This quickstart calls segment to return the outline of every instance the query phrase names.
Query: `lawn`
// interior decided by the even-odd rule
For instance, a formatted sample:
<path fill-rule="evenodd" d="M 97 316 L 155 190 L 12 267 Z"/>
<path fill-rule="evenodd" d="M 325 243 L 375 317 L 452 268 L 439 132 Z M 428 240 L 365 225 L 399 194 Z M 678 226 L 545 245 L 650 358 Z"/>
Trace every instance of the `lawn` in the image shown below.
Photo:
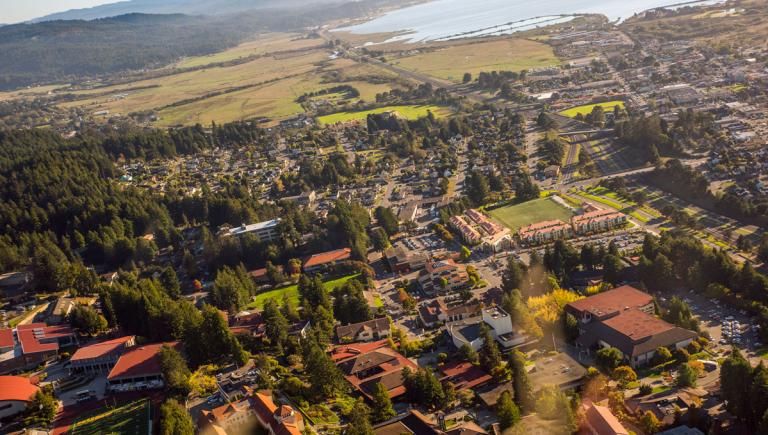
<path fill-rule="evenodd" d="M 476 43 L 461 44 L 395 60 L 393 64 L 405 69 L 426 74 L 457 83 L 461 83 L 465 73 L 470 72 L 475 79 L 480 72 L 503 71 L 513 71 L 517 72 L 536 68 L 559 65 L 560 62 L 549 45 L 539 42 L 523 39 L 505 39 Z"/>
<path fill-rule="evenodd" d="M 437 117 L 443 116 L 449 113 L 449 109 L 443 107 L 431 105 L 422 105 L 420 106 L 388 106 L 365 111 L 353 112 L 341 112 L 329 115 L 319 117 L 318 122 L 322 125 L 327 125 L 331 124 L 365 120 L 369 114 L 377 114 L 389 112 L 395 112 L 400 116 L 409 120 L 413 120 L 426 117 L 430 111 Z"/>
<path fill-rule="evenodd" d="M 550 198 L 543 198 L 515 205 L 499 208 L 488 212 L 492 218 L 516 232 L 520 228 L 534 223 L 549 220 L 558 220 L 567 221 L 574 215 L 571 211 L 560 205 Z"/>
<path fill-rule="evenodd" d="M 141 400 L 123 405 L 117 408 L 107 410 L 101 409 L 96 413 L 83 416 L 77 419 L 73 424 L 69 433 L 73 435 L 108 435 L 112 434 L 129 435 L 149 435 L 148 430 L 148 426 L 150 415 L 150 402 L 147 400 Z"/>
<path fill-rule="evenodd" d="M 572 118 L 576 117 L 578 114 L 582 114 L 584 116 L 592 112 L 594 108 L 601 105 L 606 112 L 614 110 L 614 107 L 618 106 L 623 110 L 625 106 L 623 101 L 616 100 L 607 102 L 578 106 L 559 112 L 560 115 L 566 116 Z"/>
<path fill-rule="evenodd" d="M 267 300 L 274 299 L 281 304 L 286 294 L 290 300 L 296 304 L 299 304 L 299 298 L 298 285 L 294 284 L 289 286 L 271 290 L 259 294 L 255 296 L 254 301 L 247 306 L 247 309 L 262 309 Z M 359 274 L 354 274 L 343 277 L 326 281 L 324 283 L 327 291 L 331 291 L 343 285 L 351 279 L 359 277 Z"/>

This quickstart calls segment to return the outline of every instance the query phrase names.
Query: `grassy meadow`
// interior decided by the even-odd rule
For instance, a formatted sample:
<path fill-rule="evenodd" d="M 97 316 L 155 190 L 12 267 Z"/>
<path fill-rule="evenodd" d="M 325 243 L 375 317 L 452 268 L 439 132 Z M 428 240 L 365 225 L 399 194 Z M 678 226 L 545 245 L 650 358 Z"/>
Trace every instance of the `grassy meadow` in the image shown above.
<path fill-rule="evenodd" d="M 409 120 L 413 120 L 426 117 L 430 111 L 437 117 L 444 116 L 448 114 L 450 110 L 443 107 L 431 105 L 424 105 L 422 106 L 388 106 L 365 111 L 349 112 L 341 112 L 329 115 L 318 117 L 318 122 L 322 125 L 329 125 L 333 124 L 365 120 L 369 114 L 377 114 L 389 112 L 397 112 L 398 115 Z"/>
<path fill-rule="evenodd" d="M 458 83 L 462 81 L 464 73 L 469 72 L 475 77 L 481 72 L 502 71 L 518 71 L 561 64 L 549 45 L 526 39 L 501 39 L 485 42 L 461 44 L 395 60 L 392 63 L 402 68 Z"/>
<path fill-rule="evenodd" d="M 563 111 L 559 112 L 559 114 L 567 117 L 574 118 L 579 114 L 585 116 L 593 111 L 595 107 L 601 106 L 605 112 L 613 111 L 614 107 L 618 106 L 619 108 L 624 109 L 625 105 L 623 101 L 615 100 L 617 101 L 612 101 L 594 104 L 591 104 L 573 107 Z"/>

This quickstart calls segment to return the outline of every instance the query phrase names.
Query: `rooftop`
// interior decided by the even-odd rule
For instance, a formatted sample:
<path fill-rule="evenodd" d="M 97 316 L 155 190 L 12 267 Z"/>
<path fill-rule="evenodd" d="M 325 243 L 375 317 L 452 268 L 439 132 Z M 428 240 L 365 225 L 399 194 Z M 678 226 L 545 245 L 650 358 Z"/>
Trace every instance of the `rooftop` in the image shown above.
<path fill-rule="evenodd" d="M 32 323 L 34 324 L 20 325 L 16 329 L 17 338 L 24 354 L 37 353 L 41 352 L 56 351 L 59 349 L 58 339 L 61 338 L 74 335 L 74 331 L 68 326 L 48 326 L 43 323 Z"/>
<path fill-rule="evenodd" d="M 71 357 L 72 362 L 83 360 L 100 358 L 121 350 L 130 342 L 134 340 L 135 336 L 125 336 L 119 338 L 90 345 L 79 348 Z"/>
<path fill-rule="evenodd" d="M 312 255 L 306 260 L 303 267 L 305 268 L 309 268 L 346 260 L 351 258 L 351 248 L 345 248 Z"/>
<path fill-rule="evenodd" d="M 280 219 L 275 219 L 271 220 L 258 223 L 245 225 L 245 224 L 235 228 L 230 229 L 227 233 L 229 235 L 239 235 L 243 234 L 277 227 L 280 222 Z"/>
<path fill-rule="evenodd" d="M 161 370 L 159 353 L 163 345 L 176 346 L 176 343 L 155 343 L 134 348 L 122 355 L 110 372 L 107 378 L 111 380 L 119 378 L 128 378 L 140 376 L 161 374 Z"/>
<path fill-rule="evenodd" d="M 387 330 L 390 328 L 389 319 L 382 317 L 384 318 L 373 319 L 368 321 L 336 327 L 336 334 L 339 339 L 353 339 L 363 330 L 367 329 L 375 332 L 379 332 Z"/>
<path fill-rule="evenodd" d="M 587 311 L 599 316 L 602 316 L 628 309 L 635 309 L 646 306 L 654 301 L 652 296 L 633 287 L 629 286 L 622 286 L 617 288 L 583 299 L 567 304 L 571 308 L 581 312 Z"/>
<path fill-rule="evenodd" d="M 17 376 L 0 376 L 0 402 L 9 401 L 16 401 L 29 402 L 38 390 L 38 387 L 32 384 L 29 378 Z"/>

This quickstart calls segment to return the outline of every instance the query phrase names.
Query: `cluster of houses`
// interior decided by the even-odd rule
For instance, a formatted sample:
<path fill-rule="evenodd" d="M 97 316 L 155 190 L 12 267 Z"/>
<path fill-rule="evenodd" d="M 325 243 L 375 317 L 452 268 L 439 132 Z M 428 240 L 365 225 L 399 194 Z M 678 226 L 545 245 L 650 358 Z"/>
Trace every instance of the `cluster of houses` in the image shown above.
<path fill-rule="evenodd" d="M 627 216 L 621 212 L 605 209 L 594 209 L 583 214 L 572 217 L 569 223 L 558 220 L 552 220 L 535 223 L 522 228 L 518 232 L 518 237 L 521 243 L 528 245 L 538 245 L 560 239 L 565 239 L 590 234 L 608 231 L 624 226 L 627 221 Z"/>

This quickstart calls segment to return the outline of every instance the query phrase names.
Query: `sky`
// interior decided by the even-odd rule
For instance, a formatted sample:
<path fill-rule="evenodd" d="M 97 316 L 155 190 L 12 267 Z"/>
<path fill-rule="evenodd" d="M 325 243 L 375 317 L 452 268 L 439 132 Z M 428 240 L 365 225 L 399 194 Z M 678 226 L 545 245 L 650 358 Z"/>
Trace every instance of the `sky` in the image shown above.
<path fill-rule="evenodd" d="M 24 21 L 57 12 L 60 12 L 72 9 L 85 8 L 107 3 L 113 3 L 117 0 L 0 0 L 0 23 L 7 24 L 11 24 Z"/>

